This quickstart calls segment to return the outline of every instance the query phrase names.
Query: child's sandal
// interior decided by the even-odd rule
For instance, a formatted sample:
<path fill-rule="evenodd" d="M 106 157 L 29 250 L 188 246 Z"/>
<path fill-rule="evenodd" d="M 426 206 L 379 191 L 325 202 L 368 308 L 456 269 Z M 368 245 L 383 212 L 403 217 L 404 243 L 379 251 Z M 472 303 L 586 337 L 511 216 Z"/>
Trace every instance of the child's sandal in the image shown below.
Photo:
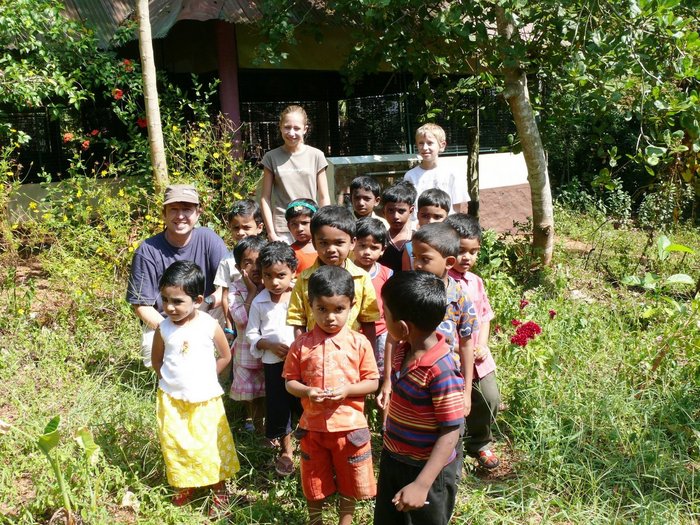
<path fill-rule="evenodd" d="M 491 470 L 496 468 L 499 466 L 500 462 L 498 458 L 490 449 L 486 449 L 478 452 L 476 458 L 480 466 L 486 469 Z"/>

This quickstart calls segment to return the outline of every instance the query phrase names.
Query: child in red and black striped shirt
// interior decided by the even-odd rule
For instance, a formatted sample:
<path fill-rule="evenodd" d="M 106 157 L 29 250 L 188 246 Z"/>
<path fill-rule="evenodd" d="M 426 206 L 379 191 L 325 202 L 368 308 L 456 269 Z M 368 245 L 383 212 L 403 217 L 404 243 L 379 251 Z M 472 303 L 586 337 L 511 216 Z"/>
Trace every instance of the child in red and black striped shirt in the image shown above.
<path fill-rule="evenodd" d="M 455 450 L 464 416 L 464 384 L 459 367 L 443 335 L 435 331 L 445 314 L 446 290 L 443 281 L 431 273 L 410 271 L 397 273 L 385 283 L 382 293 L 387 329 L 395 340 L 402 341 L 393 351 L 391 367 L 392 394 L 389 408 L 379 472 L 378 490 L 375 508 L 374 523 L 389 524 L 418 523 L 425 525 L 447 525 L 454 510 L 458 475 L 461 464 Z"/>

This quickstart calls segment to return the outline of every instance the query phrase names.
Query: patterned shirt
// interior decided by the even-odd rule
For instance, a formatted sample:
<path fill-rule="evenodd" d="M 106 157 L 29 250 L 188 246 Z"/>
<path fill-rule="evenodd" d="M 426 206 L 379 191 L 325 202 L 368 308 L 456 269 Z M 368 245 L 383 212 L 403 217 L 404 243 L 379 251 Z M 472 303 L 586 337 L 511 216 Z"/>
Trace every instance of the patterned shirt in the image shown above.
<path fill-rule="evenodd" d="M 376 322 L 380 317 L 377 302 L 376 294 L 369 275 L 366 271 L 358 267 L 347 258 L 343 266 L 353 276 L 354 288 L 354 302 L 346 324 L 353 329 L 359 329 L 359 323 Z M 311 330 L 315 324 L 312 311 L 311 304 L 308 298 L 308 282 L 314 271 L 320 267 L 321 263 L 318 259 L 314 265 L 301 273 L 293 289 L 288 310 L 287 324 L 294 326 L 306 326 L 307 330 Z"/>
<path fill-rule="evenodd" d="M 427 461 L 438 438 L 441 427 L 459 427 L 464 418 L 464 384 L 458 365 L 443 336 L 437 333 L 438 343 L 423 354 L 419 359 L 409 363 L 404 363 L 404 357 L 411 347 L 406 343 L 399 344 L 395 349 L 392 362 L 392 393 L 383 445 L 391 455 L 404 462 L 411 463 L 419 463 Z M 454 452 L 447 463 L 454 459 Z"/>
<path fill-rule="evenodd" d="M 324 389 L 357 383 L 364 380 L 380 379 L 372 347 L 364 335 L 349 329 L 345 326 L 337 334 L 329 334 L 317 327 L 297 338 L 291 346 L 286 358 L 282 376 L 287 380 L 296 380 L 309 387 Z M 354 430 L 368 426 L 364 413 L 364 396 L 347 397 L 340 402 L 325 400 L 321 403 L 312 402 L 308 397 L 301 399 L 303 411 L 299 424 L 300 428 L 312 431 L 327 432 L 337 432 Z"/>
<path fill-rule="evenodd" d="M 250 344 L 248 339 L 245 335 L 248 322 L 248 314 L 246 311 L 244 303 L 248 296 L 248 292 L 242 279 L 233 282 L 228 290 L 229 296 L 229 310 L 237 331 L 238 335 L 234 341 L 234 345 L 232 349 L 232 356 L 234 367 L 238 366 L 253 370 L 262 368 L 262 362 L 260 358 L 253 355 L 250 351 Z"/>
<path fill-rule="evenodd" d="M 463 288 L 474 304 L 476 311 L 478 323 L 490 321 L 494 318 L 494 313 L 490 305 L 485 289 L 483 281 L 480 277 L 471 272 L 466 272 L 463 274 L 451 269 L 448 274 L 464 287 Z M 475 363 L 474 369 L 475 373 L 475 377 L 482 378 L 488 374 L 496 370 L 496 364 L 490 350 L 484 359 Z M 472 334 L 472 340 L 477 344 L 480 330 L 477 327 Z"/>
<path fill-rule="evenodd" d="M 461 338 L 471 337 L 473 332 L 478 329 L 478 325 L 476 311 L 475 307 L 462 287 L 457 281 L 448 275 L 446 289 L 448 302 L 444 319 L 436 329 L 436 331 L 445 337 L 445 342 L 453 353 L 458 364 L 460 363 L 459 348 L 459 342 Z"/>

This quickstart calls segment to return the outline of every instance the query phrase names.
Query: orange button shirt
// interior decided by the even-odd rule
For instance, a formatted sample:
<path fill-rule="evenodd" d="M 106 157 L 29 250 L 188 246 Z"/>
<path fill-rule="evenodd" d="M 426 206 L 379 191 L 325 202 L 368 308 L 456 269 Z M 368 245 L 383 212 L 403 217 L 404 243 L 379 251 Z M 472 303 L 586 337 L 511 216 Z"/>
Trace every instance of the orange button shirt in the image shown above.
<path fill-rule="evenodd" d="M 346 327 L 336 334 L 328 334 L 316 326 L 312 331 L 302 334 L 291 346 L 286 358 L 282 376 L 287 380 L 297 380 L 307 386 L 321 389 L 334 388 L 367 380 L 380 379 L 372 347 L 365 336 Z M 350 431 L 368 426 L 364 413 L 364 395 L 362 396 L 348 397 L 339 402 L 326 400 L 321 403 L 312 402 L 309 398 L 302 398 L 303 413 L 299 423 L 300 428 L 311 431 L 328 432 Z"/>

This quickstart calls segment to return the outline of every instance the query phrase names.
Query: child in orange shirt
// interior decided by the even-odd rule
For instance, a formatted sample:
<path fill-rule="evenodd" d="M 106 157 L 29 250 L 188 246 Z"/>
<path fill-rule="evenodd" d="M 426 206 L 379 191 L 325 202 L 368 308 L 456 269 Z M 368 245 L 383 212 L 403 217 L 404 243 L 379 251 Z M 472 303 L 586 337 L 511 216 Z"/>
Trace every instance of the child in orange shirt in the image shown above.
<path fill-rule="evenodd" d="M 318 210 L 318 205 L 312 199 L 301 198 L 290 202 L 285 213 L 288 229 L 295 241 L 290 245 L 294 251 L 298 261 L 298 266 L 295 274 L 298 275 L 304 270 L 312 266 L 316 262 L 317 254 L 316 250 L 312 242 L 312 237 L 310 228 L 311 220 L 314 215 Z"/>
<path fill-rule="evenodd" d="M 301 458 L 301 481 L 309 512 L 309 525 L 323 525 L 323 503 L 335 492 L 339 493 L 339 525 L 351 525 L 357 499 L 372 499 L 376 493 L 376 483 L 373 470 L 369 428 L 364 413 L 364 396 L 377 390 L 379 376 L 371 345 L 366 337 L 346 326 L 355 295 L 353 277 L 346 269 L 337 266 L 323 265 L 315 271 L 308 281 L 308 295 L 315 321 L 313 329 L 297 338 L 291 346 L 286 358 L 283 372 L 288 392 L 302 400 L 303 413 L 299 423 Z"/>

